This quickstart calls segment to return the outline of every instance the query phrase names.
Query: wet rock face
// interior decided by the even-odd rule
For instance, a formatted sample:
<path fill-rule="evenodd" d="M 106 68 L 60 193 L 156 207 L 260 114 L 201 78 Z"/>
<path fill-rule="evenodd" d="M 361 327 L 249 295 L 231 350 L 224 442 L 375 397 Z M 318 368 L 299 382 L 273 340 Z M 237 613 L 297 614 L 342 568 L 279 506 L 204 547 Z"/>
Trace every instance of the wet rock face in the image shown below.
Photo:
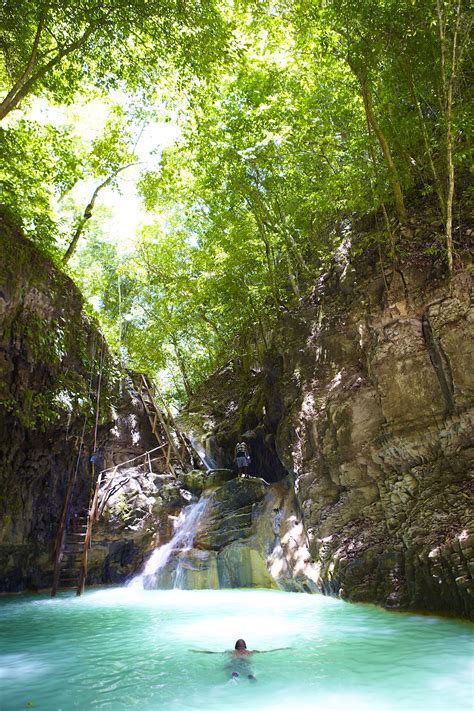
<path fill-rule="evenodd" d="M 83 423 L 89 405 L 91 364 L 102 340 L 92 321 L 82 313 L 82 297 L 70 279 L 56 269 L 50 260 L 0 216 L 0 555 L 0 591 L 10 592 L 46 586 L 51 583 L 53 547 L 69 477 L 75 467 Z M 87 443 L 78 464 L 76 501 L 78 508 L 88 502 L 89 450 Z M 105 377 L 104 392 L 108 391 Z"/>
<path fill-rule="evenodd" d="M 366 292 L 366 303 L 331 304 L 322 297 L 307 315 L 309 327 L 303 356 L 287 366 L 292 369 L 295 399 L 288 397 L 287 412 L 279 427 L 278 446 L 286 465 L 295 472 L 299 497 L 311 541 L 310 550 L 319 567 L 321 588 L 355 601 L 373 601 L 392 607 L 411 607 L 470 616 L 474 615 L 472 484 L 474 469 L 474 413 L 472 408 L 474 389 L 474 312 L 471 299 L 471 272 L 457 274 L 450 283 L 427 284 L 420 273 L 405 270 L 402 290 L 397 274 L 393 276 L 385 305 L 374 299 L 375 285 Z"/>
<path fill-rule="evenodd" d="M 219 488 L 211 494 L 207 507 L 204 522 L 195 537 L 194 541 L 197 548 L 219 551 L 226 546 L 235 541 L 247 538 L 259 504 L 265 496 L 265 483 L 260 479 L 249 479 L 236 478 Z"/>
<path fill-rule="evenodd" d="M 472 617 L 474 613 L 474 532 L 472 487 L 474 471 L 474 290 L 471 266 L 449 279 L 430 280 L 426 272 L 407 265 L 382 277 L 376 264 L 351 269 L 351 289 L 342 289 L 340 275 L 328 274 L 294 313 L 283 316 L 263 364 L 227 366 L 227 392 L 222 386 L 220 372 L 207 383 L 201 405 L 191 403 L 190 420 L 209 432 L 230 453 L 237 433 L 246 432 L 251 447 L 257 435 L 282 462 L 272 473 L 269 459 L 255 457 L 254 473 L 275 482 L 285 470 L 295 476 L 295 488 L 310 543 L 310 554 L 319 571 L 318 589 L 355 601 L 371 601 L 390 607 L 420 609 Z"/>
<path fill-rule="evenodd" d="M 187 589 L 257 587 L 302 591 L 316 590 L 316 572 L 312 565 L 307 547 L 307 538 L 292 487 L 286 482 L 270 485 L 258 478 L 235 478 L 216 487 L 206 487 L 202 495 L 206 503 L 195 530 L 192 548 L 176 551 L 155 583 L 160 587 L 173 587 L 177 582 L 180 587 Z"/>
<path fill-rule="evenodd" d="M 237 470 L 234 454 L 236 443 L 244 440 L 247 444 L 251 459 L 248 471 L 250 476 L 261 477 L 270 483 L 284 479 L 288 473 L 278 455 L 276 447 L 276 432 L 283 410 L 283 405 L 278 380 L 282 373 L 283 358 L 275 351 L 264 356 L 264 366 L 257 364 L 250 365 L 237 360 L 221 368 L 198 390 L 187 408 L 178 418 L 182 428 L 193 436 L 194 440 L 201 446 L 215 466 Z"/>

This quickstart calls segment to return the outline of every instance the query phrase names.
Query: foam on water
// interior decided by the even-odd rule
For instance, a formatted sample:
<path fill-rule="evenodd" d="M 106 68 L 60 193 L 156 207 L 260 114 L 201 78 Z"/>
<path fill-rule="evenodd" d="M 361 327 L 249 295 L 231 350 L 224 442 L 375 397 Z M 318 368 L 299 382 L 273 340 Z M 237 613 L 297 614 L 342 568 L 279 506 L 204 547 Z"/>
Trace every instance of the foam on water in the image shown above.
<path fill-rule="evenodd" d="M 168 543 L 158 547 L 154 550 L 145 565 L 143 572 L 136 576 L 128 583 L 128 587 L 139 589 L 160 587 L 160 575 L 173 554 L 191 549 L 198 522 L 206 507 L 208 499 L 203 496 L 199 501 L 184 508 L 181 512 L 176 522 L 174 534 Z M 178 563 L 175 575 L 175 587 L 180 588 L 180 567 Z"/>
<path fill-rule="evenodd" d="M 55 601 L 43 595 L 8 598 L 0 600 L 0 709 L 10 711 L 33 705 L 40 709 L 130 709 L 176 711 L 183 709 L 224 710 L 234 708 L 309 711 L 335 709 L 347 711 L 416 711 L 470 708 L 472 697 L 472 624 L 422 616 L 390 613 L 371 606 L 351 605 L 326 597 L 268 591 L 229 590 L 217 591 L 160 591 L 123 588 L 87 592 L 86 596 L 60 595 Z M 230 656 L 224 651 L 232 647 L 237 637 L 245 637 L 250 648 L 264 651 L 285 646 L 289 649 L 252 656 L 250 665 L 258 681 L 252 685 L 243 675 L 236 684 L 230 684 Z M 195 653 L 204 649 L 217 654 Z"/>

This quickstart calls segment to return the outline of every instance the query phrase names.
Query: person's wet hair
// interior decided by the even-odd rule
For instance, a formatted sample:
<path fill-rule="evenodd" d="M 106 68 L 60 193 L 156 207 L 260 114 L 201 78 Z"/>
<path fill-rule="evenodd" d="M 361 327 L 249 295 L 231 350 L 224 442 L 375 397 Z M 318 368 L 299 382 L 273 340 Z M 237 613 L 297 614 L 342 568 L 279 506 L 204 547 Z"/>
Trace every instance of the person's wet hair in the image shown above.
<path fill-rule="evenodd" d="M 235 649 L 238 650 L 242 650 L 247 648 L 245 640 L 241 639 L 238 639 L 235 644 Z"/>

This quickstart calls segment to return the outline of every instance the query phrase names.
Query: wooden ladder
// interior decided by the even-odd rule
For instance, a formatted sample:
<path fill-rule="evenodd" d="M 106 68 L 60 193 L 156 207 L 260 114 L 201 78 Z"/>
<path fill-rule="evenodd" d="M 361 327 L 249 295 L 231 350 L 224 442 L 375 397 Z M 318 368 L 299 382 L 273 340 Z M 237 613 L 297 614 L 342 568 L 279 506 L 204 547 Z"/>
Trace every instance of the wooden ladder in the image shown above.
<path fill-rule="evenodd" d="M 141 399 L 153 433 L 158 442 L 158 447 L 112 468 L 112 475 L 101 492 L 104 476 L 109 470 L 102 470 L 96 478 L 94 469 L 92 478 L 93 484 L 88 511 L 81 514 L 71 521 L 70 514 L 75 480 L 75 476 L 71 478 L 66 495 L 56 546 L 52 596 L 56 595 L 57 590 L 61 587 L 75 587 L 78 596 L 84 592 L 88 566 L 88 560 L 94 522 L 98 520 L 105 507 L 107 501 L 113 491 L 113 475 L 121 467 L 143 457 L 151 469 L 152 464 L 151 453 L 158 455 L 172 476 L 176 479 L 178 467 L 183 470 L 192 465 L 193 459 L 192 453 L 171 412 L 156 386 L 143 374 L 132 373 L 132 379 Z M 160 400 L 166 413 L 166 417 L 160 405 Z"/>
<path fill-rule="evenodd" d="M 92 492 L 89 508 L 87 514 L 85 534 L 82 547 L 77 586 L 76 595 L 79 596 L 83 594 L 87 575 L 89 550 L 91 546 L 93 525 L 95 520 L 99 519 L 99 498 L 103 474 L 102 470 L 98 476 L 95 486 Z"/>
<path fill-rule="evenodd" d="M 87 565 L 87 553 L 90 542 L 90 534 L 91 528 L 89 522 L 91 508 L 72 515 L 72 508 L 73 496 L 75 488 L 77 471 L 70 478 L 64 502 L 54 553 L 54 569 L 51 596 L 55 597 L 59 589 L 76 587 L 78 596 L 83 590 L 83 577 L 84 557 L 86 554 L 86 567 Z M 100 473 L 96 481 L 95 469 L 93 465 L 92 477 L 93 493 L 91 498 L 92 502 L 99 489 L 101 476 Z"/>
<path fill-rule="evenodd" d="M 169 408 L 161 394 L 156 384 L 151 381 L 143 374 L 134 374 L 132 378 L 141 399 L 153 433 L 159 445 L 162 445 L 166 468 L 176 477 L 176 466 L 184 470 L 192 465 L 193 459 L 192 454 L 185 439 L 178 426 Z M 163 409 L 160 405 L 161 401 Z M 166 416 L 163 412 L 164 408 Z"/>
<path fill-rule="evenodd" d="M 66 534 L 59 576 L 59 587 L 77 587 L 79 579 L 81 560 L 82 560 L 83 550 L 87 527 L 87 513 L 83 512 L 74 518 L 72 525 Z"/>
<path fill-rule="evenodd" d="M 73 516 L 71 514 L 72 493 L 74 489 L 72 485 L 66 496 L 65 502 L 55 549 L 53 581 L 51 596 L 55 597 L 59 589 L 76 587 L 79 579 L 80 565 L 87 527 L 87 512 L 82 512 Z"/>

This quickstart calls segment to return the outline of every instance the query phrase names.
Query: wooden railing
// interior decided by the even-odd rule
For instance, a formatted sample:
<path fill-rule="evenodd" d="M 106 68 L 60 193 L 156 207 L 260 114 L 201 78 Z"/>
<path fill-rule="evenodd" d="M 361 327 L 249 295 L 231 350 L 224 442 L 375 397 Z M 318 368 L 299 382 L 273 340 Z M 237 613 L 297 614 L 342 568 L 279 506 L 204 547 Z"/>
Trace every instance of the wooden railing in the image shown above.
<path fill-rule="evenodd" d="M 100 518 L 108 501 L 127 481 L 118 480 L 118 472 L 123 468 L 141 460 L 144 467 L 151 471 L 154 462 L 160 461 L 161 465 L 175 479 L 179 469 L 184 471 L 193 466 L 193 456 L 190 446 L 179 429 L 171 411 L 156 385 L 149 380 L 145 375 L 130 373 L 134 384 L 137 389 L 154 435 L 158 442 L 158 446 L 142 454 L 108 468 L 100 471 L 95 481 L 94 465 L 92 475 L 93 488 L 89 502 L 82 554 L 79 548 L 80 563 L 77 578 L 77 589 L 75 593 L 79 596 L 84 592 L 94 523 Z M 72 502 L 72 498 L 76 476 L 76 471 L 69 482 L 61 517 L 55 552 L 55 563 L 53 581 L 52 596 L 56 595 L 60 580 L 62 560 Z"/>
<path fill-rule="evenodd" d="M 78 581 L 76 593 L 79 596 L 83 594 L 85 587 L 88 565 L 89 552 L 91 545 L 93 528 L 94 524 L 101 516 L 109 499 L 115 494 L 118 489 L 123 487 L 124 481 L 117 481 L 117 474 L 121 469 L 141 460 L 144 466 L 150 471 L 152 471 L 152 464 L 158 461 L 162 461 L 162 456 L 150 456 L 161 451 L 165 445 L 161 445 L 135 457 L 103 470 L 99 473 L 95 487 L 92 494 L 87 516 L 87 526 L 81 563 L 78 577 Z"/>

